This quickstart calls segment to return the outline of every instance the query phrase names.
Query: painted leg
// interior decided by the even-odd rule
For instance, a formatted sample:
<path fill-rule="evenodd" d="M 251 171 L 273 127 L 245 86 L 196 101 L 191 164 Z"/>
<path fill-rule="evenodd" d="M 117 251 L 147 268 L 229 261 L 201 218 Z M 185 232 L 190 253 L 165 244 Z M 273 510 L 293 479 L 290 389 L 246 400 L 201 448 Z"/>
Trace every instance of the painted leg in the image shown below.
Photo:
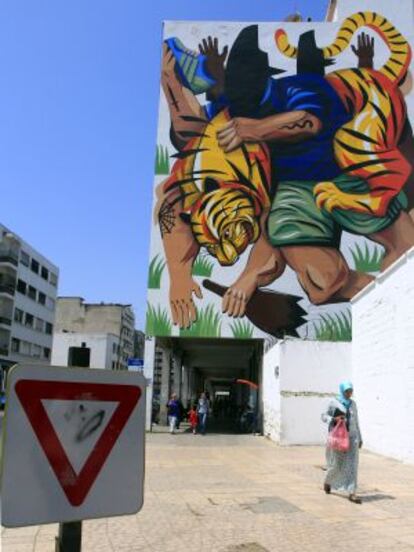
<path fill-rule="evenodd" d="M 350 270 L 343 256 L 337 249 L 329 247 L 307 246 L 289 246 L 282 248 L 282 252 L 288 264 L 296 273 L 300 283 L 312 303 L 316 305 L 321 304 L 348 301 L 373 280 L 373 276 Z"/>
<path fill-rule="evenodd" d="M 383 231 L 370 235 L 369 238 L 378 243 L 384 246 L 386 253 L 382 263 L 381 270 L 385 270 L 402 255 L 412 247 L 414 247 L 414 222 L 408 213 L 402 211 L 399 218 L 391 225 Z"/>

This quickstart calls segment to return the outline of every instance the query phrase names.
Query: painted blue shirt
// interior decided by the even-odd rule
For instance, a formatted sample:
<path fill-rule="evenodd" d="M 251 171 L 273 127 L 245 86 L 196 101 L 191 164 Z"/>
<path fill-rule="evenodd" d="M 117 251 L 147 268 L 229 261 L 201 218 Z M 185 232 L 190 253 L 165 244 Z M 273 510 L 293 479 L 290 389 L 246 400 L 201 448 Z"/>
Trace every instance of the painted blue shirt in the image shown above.
<path fill-rule="evenodd" d="M 274 79 L 270 79 L 259 109 L 268 115 L 303 110 L 316 116 L 322 122 L 322 129 L 318 134 L 296 143 L 285 143 L 277 141 L 267 143 L 272 153 L 273 170 L 278 181 L 295 180 L 308 181 L 320 181 L 334 178 L 340 174 L 341 170 L 335 161 L 333 147 L 333 139 L 336 131 L 348 121 L 350 117 L 336 92 L 323 76 L 307 74 Z M 211 119 L 225 107 L 229 107 L 231 114 L 231 107 L 224 97 L 207 105 L 205 109 L 207 116 Z"/>

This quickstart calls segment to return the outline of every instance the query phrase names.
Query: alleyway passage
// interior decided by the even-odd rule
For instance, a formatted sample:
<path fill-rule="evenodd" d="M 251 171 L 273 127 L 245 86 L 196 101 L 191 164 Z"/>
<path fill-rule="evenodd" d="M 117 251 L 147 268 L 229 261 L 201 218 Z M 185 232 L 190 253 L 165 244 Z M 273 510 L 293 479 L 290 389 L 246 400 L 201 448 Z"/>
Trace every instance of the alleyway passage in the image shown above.
<path fill-rule="evenodd" d="M 147 437 L 146 501 L 143 510 L 135 516 L 89 521 L 84 523 L 83 552 L 332 552 L 414 552 L 414 467 L 364 452 L 361 457 L 360 488 L 363 504 L 358 506 L 339 496 L 326 496 L 322 491 L 324 451 L 318 447 L 302 447 L 282 448 L 261 437 L 211 434 L 204 437 L 183 433 L 172 436 L 166 433 L 156 432 Z M 3 552 L 53 552 L 57 525 L 19 529 L 3 529 Z"/>

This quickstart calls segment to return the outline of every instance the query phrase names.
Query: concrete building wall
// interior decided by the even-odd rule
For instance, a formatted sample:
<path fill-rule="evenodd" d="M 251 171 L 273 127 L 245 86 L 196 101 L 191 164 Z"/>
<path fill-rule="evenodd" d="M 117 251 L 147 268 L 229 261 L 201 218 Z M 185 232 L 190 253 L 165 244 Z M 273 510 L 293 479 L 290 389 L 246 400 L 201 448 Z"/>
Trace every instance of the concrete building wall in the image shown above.
<path fill-rule="evenodd" d="M 104 335 L 113 335 L 118 336 L 118 342 L 120 345 L 120 351 L 117 360 L 117 368 L 127 369 L 127 359 L 134 356 L 134 315 L 132 309 L 127 305 L 107 303 L 85 303 L 83 299 L 79 297 L 59 297 L 57 302 L 56 317 L 56 332 L 69 332 L 87 335 L 99 334 Z"/>
<path fill-rule="evenodd" d="M 351 378 L 351 344 L 296 340 L 292 339 L 278 343 L 264 355 L 263 366 L 263 399 L 264 433 L 272 439 L 286 445 L 324 444 L 326 435 L 326 428 L 321 421 L 321 414 L 330 398 L 337 393 L 339 384 L 342 380 Z"/>
<path fill-rule="evenodd" d="M 412 405 L 414 404 L 414 248 L 378 278 L 353 300 L 354 339 L 352 352 L 355 393 L 359 407 L 361 426 L 365 447 L 375 452 L 414 463 L 414 418 Z"/>
<path fill-rule="evenodd" d="M 57 267 L 21 238 L 0 223 L 0 330 L 1 334 L 0 345 L 0 367 L 5 370 L 11 365 L 17 362 L 44 363 L 50 363 L 55 315 L 56 301 L 59 271 Z"/>
<path fill-rule="evenodd" d="M 262 379 L 262 400 L 263 422 L 263 433 L 272 440 L 278 442 L 280 441 L 280 427 L 281 423 L 280 416 L 280 369 L 280 347 L 277 343 L 269 351 L 265 353 L 263 358 Z"/>
<path fill-rule="evenodd" d="M 152 404 L 154 392 L 154 379 L 155 357 L 155 353 L 156 347 L 155 338 L 148 338 L 145 343 L 144 356 L 144 375 L 147 381 L 146 394 L 146 429 L 148 432 L 151 428 L 152 418 Z"/>

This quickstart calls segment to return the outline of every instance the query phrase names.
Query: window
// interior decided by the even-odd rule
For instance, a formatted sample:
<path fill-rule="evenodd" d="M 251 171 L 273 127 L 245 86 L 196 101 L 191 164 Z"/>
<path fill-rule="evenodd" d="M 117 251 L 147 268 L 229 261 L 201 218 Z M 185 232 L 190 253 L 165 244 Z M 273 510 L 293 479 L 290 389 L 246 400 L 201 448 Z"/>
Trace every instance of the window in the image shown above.
<path fill-rule="evenodd" d="M 44 330 L 44 321 L 41 319 L 36 317 L 35 322 L 35 329 L 38 331 L 43 332 Z"/>
<path fill-rule="evenodd" d="M 28 288 L 28 297 L 33 300 L 36 300 L 37 291 L 34 287 L 29 285 Z"/>
<path fill-rule="evenodd" d="M 26 294 L 27 286 L 26 282 L 20 279 L 18 279 L 17 286 L 17 291 L 20 293 L 25 295 Z"/>
<path fill-rule="evenodd" d="M 21 340 L 23 341 L 20 341 L 20 354 L 30 356 L 31 349 L 31 345 L 29 342 L 25 341 Z"/>
<path fill-rule="evenodd" d="M 20 263 L 27 267 L 29 267 L 30 263 L 30 257 L 26 252 L 22 251 L 21 250 L 20 257 Z"/>
<path fill-rule="evenodd" d="M 47 295 L 46 300 L 46 308 L 47 308 L 52 311 L 56 310 L 55 309 L 55 301 L 49 297 Z"/>
<path fill-rule="evenodd" d="M 114 361 L 112 361 L 112 369 L 115 370 L 116 368 L 116 362 Z"/>
<path fill-rule="evenodd" d="M 51 272 L 50 273 L 50 284 L 56 287 L 58 279 L 57 280 L 57 275 Z"/>
<path fill-rule="evenodd" d="M 41 277 L 47 281 L 48 281 L 49 277 L 49 272 L 47 268 L 43 266 L 41 268 Z"/>
<path fill-rule="evenodd" d="M 40 292 L 38 294 L 38 302 L 43 305 L 47 304 L 46 303 L 46 295 L 44 293 Z"/>
<path fill-rule="evenodd" d="M 51 349 L 46 347 L 44 348 L 43 349 L 43 355 L 45 359 L 50 359 L 51 353 Z"/>
<path fill-rule="evenodd" d="M 114 342 L 112 348 L 113 354 L 116 354 L 116 345 Z"/>
<path fill-rule="evenodd" d="M 25 316 L 25 326 L 32 327 L 33 327 L 34 321 L 34 316 L 28 313 L 26 313 Z"/>
<path fill-rule="evenodd" d="M 15 308 L 14 314 L 14 318 L 15 322 L 22 323 L 23 323 L 23 318 L 24 312 L 21 310 L 17 308 Z"/>
<path fill-rule="evenodd" d="M 38 345 L 34 344 L 32 344 L 31 350 L 31 354 L 33 357 L 40 358 L 41 356 L 42 351 L 42 347 Z"/>
<path fill-rule="evenodd" d="M 53 325 L 51 323 L 47 322 L 46 321 L 45 330 L 46 334 L 47 334 L 51 335 L 53 331 Z"/>
<path fill-rule="evenodd" d="M 32 258 L 31 263 L 31 270 L 38 275 L 40 266 L 39 262 Z"/>
<path fill-rule="evenodd" d="M 11 343 L 11 351 L 17 353 L 19 353 L 20 349 L 20 340 L 16 338 L 12 338 Z"/>

